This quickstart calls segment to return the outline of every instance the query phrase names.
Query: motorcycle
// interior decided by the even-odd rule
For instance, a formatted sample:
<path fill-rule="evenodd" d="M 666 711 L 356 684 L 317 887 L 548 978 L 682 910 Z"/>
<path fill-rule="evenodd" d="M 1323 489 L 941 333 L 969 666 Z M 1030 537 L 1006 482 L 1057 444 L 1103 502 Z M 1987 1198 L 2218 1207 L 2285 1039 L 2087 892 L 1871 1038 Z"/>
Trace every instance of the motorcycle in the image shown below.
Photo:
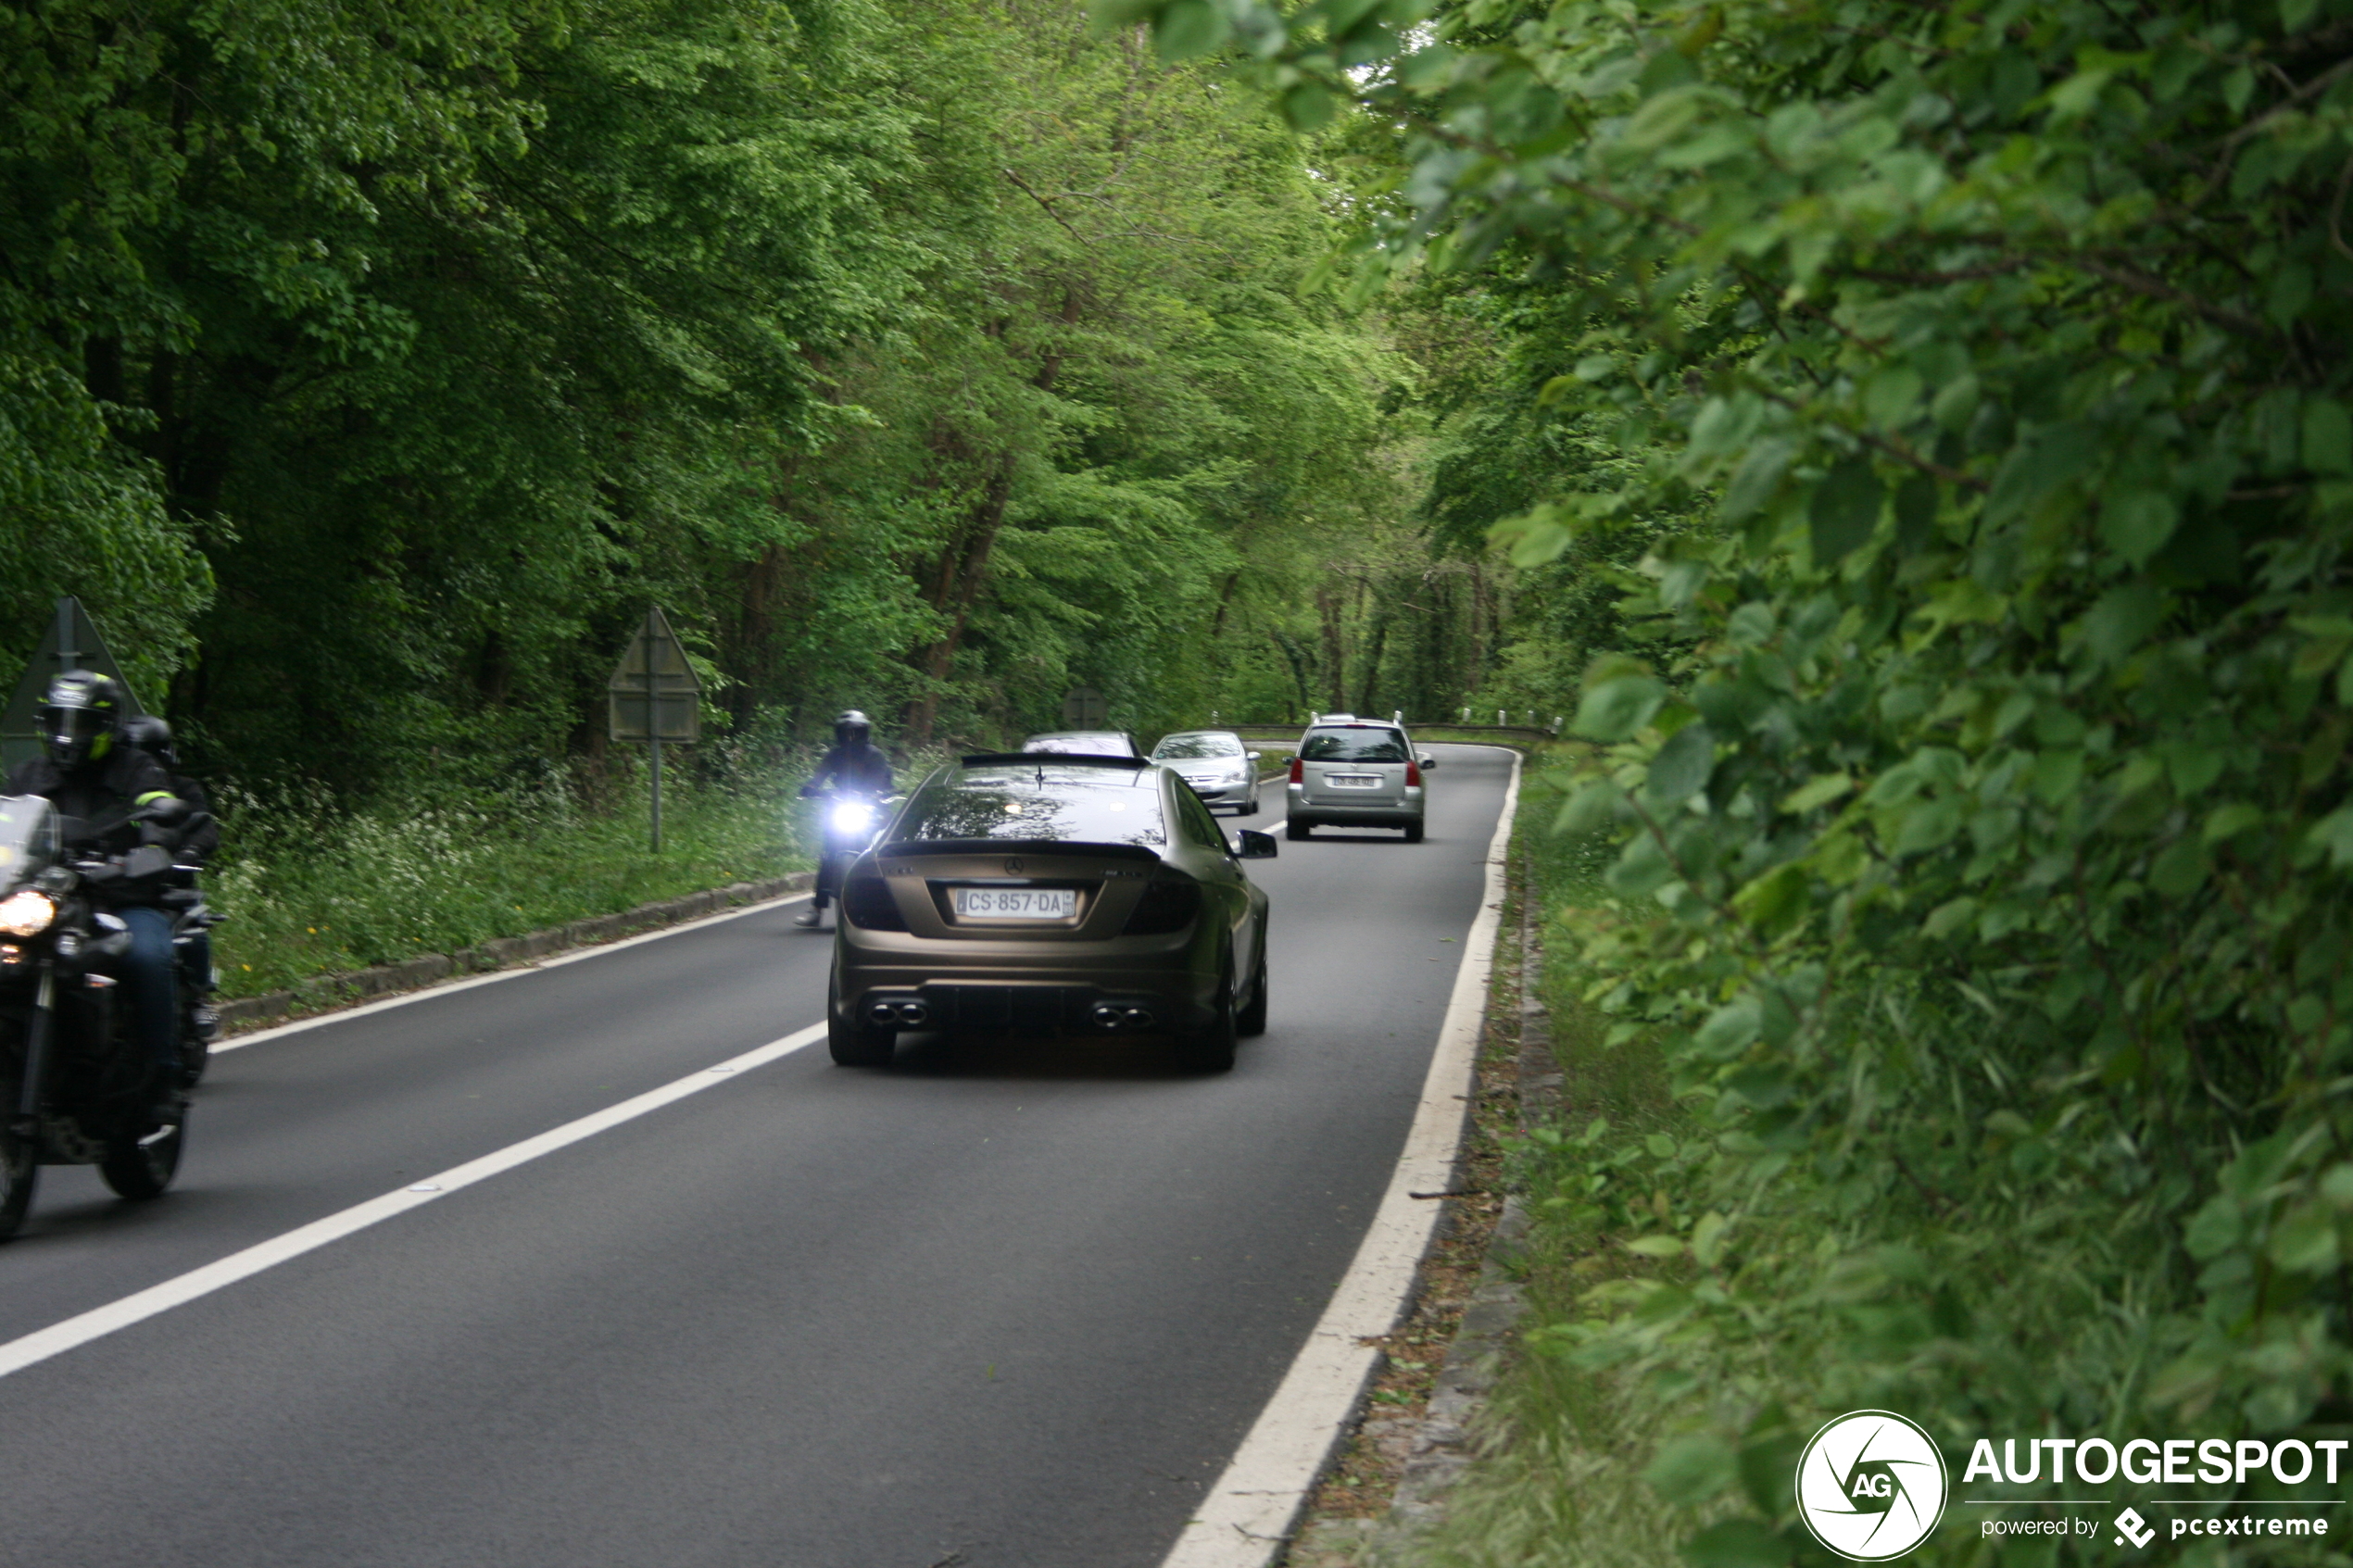
<path fill-rule="evenodd" d="M 837 903 L 847 868 L 875 843 L 889 818 L 889 807 L 900 797 L 834 789 L 811 797 L 819 801 L 820 843 L 815 890 L 820 897 Z"/>
<path fill-rule="evenodd" d="M 175 1176 L 184 1141 L 184 1119 L 157 1126 L 149 1116 L 154 1101 L 153 1068 L 132 1036 L 130 1009 L 120 1004 L 112 966 L 131 949 L 129 924 L 105 907 L 111 897 L 138 894 L 141 902 L 166 903 L 164 884 L 182 873 L 168 847 L 152 842 L 112 855 L 70 847 L 86 833 L 41 797 L 0 797 L 0 1239 L 19 1229 L 30 1207 L 41 1164 L 96 1164 L 108 1187 L 125 1198 L 159 1197 Z M 202 909 L 186 888 L 180 922 Z"/>

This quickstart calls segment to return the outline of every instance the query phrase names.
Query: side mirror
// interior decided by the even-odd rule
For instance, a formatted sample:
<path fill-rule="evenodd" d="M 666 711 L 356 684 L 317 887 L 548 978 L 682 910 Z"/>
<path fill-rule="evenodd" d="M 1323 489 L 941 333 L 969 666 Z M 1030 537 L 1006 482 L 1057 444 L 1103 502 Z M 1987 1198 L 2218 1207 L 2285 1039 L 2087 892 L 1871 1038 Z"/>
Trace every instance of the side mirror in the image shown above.
<path fill-rule="evenodd" d="M 1234 851 L 1237 857 L 1243 859 L 1277 858 L 1277 842 L 1272 834 L 1255 830 L 1243 829 L 1238 831 Z"/>
<path fill-rule="evenodd" d="M 1438 759 L 1428 755 L 1423 755 L 1418 759 L 1418 766 L 1425 771 L 1434 769 L 1438 764 Z"/>
<path fill-rule="evenodd" d="M 1254 762 L 1262 759 L 1262 753 L 1255 750 L 1246 752 L 1246 757 L 1248 760 Z"/>

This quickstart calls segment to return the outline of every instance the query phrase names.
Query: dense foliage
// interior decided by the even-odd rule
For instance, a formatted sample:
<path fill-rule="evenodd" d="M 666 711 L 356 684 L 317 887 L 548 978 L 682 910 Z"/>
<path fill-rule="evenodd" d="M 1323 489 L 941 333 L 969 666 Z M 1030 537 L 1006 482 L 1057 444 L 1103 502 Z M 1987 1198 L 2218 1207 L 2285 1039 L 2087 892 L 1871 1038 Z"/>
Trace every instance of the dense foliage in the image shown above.
<path fill-rule="evenodd" d="M 2344 213 L 2353 166 L 2353 8 L 2333 0 L 2122 4 L 2079 0 L 1733 0 L 1700 5 L 1472 0 L 1439 13 L 1407 0 L 1175 0 L 1141 7 L 1176 57 L 1223 45 L 1303 126 L 1353 101 L 1397 139 L 1355 266 L 1367 286 L 1419 270 L 1448 316 L 1494 335 L 1509 365 L 1453 420 L 1471 482 L 1541 458 L 1525 501 L 1456 485 L 1466 525 L 1491 504 L 1516 559 L 1606 604 L 1568 607 L 1584 684 L 1577 726 L 1602 747 L 1562 825 L 1623 842 L 1579 922 L 1590 993 L 1627 1049 L 1658 1042 L 1692 1136 L 1556 1141 L 1543 1163 L 1557 1214 L 1653 1262 L 1589 1297 L 1551 1342 L 1620 1390 L 1592 1448 L 1557 1432 L 1552 1486 L 1592 1499 L 1578 1466 L 1626 1480 L 1616 1440 L 1659 1455 L 1653 1480 L 1713 1524 L 1692 1549 L 1716 1562 L 1773 1562 L 1813 1549 L 1790 1516 L 1786 1445 L 1821 1416 L 1864 1404 L 1905 1410 L 1961 1446 L 1976 1436 L 2327 1433 L 2353 1419 L 2353 1124 L 2343 1091 L 2353 1027 L 2346 872 L 2353 864 L 2353 593 L 2344 552 L 2353 529 L 2353 254 Z M 1509 1560 L 1656 1554 L 1667 1537 L 1595 1517 L 1576 1543 L 1530 1526 Z M 1976 1551 L 1975 1530 L 1950 1527 L 1930 1551 Z"/>
<path fill-rule="evenodd" d="M 862 0 L 438 0 L 414 5 L 36 0 L 0 18 L 0 643 L 29 653 L 53 595 L 76 592 L 192 736 L 207 770 L 284 799 L 454 786 L 530 791 L 602 759 L 600 684 L 648 599 L 664 603 L 702 659 L 716 728 L 777 748 L 853 703 L 912 745 L 1051 725 L 1070 685 L 1098 685 L 1136 728 L 1293 713 L 1333 698 L 1435 706 L 1472 679 L 1443 615 L 1453 600 L 1406 516 L 1395 410 L 1409 364 L 1310 279 L 1335 232 L 1312 151 L 1205 68 L 1165 73 L 1139 34 L 1093 35 L 1083 9 L 1051 0 L 871 5 Z M 1381 615 L 1427 578 L 1441 601 L 1411 636 Z"/>

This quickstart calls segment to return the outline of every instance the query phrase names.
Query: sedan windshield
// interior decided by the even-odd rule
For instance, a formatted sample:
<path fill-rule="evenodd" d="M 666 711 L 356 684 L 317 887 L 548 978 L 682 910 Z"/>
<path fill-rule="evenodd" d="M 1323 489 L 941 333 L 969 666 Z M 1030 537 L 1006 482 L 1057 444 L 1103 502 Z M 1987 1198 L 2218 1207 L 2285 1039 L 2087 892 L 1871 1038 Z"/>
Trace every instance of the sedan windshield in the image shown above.
<path fill-rule="evenodd" d="M 1378 762 L 1403 762 L 1410 759 L 1403 734 L 1397 730 L 1367 726 L 1313 730 L 1306 734 L 1300 752 L 1302 759 L 1309 761 Z"/>
<path fill-rule="evenodd" d="M 1164 737 L 1151 754 L 1155 761 L 1239 757 L 1243 754 L 1243 748 L 1237 738 L 1228 734 L 1179 734 Z"/>
<path fill-rule="evenodd" d="M 973 769 L 924 788 L 909 807 L 892 836 L 900 840 L 983 839 L 1126 844 L 1156 848 L 1166 842 L 1159 793 L 1151 777 L 1114 770 L 1055 769 L 1048 764 L 1041 769 L 1033 767 Z"/>

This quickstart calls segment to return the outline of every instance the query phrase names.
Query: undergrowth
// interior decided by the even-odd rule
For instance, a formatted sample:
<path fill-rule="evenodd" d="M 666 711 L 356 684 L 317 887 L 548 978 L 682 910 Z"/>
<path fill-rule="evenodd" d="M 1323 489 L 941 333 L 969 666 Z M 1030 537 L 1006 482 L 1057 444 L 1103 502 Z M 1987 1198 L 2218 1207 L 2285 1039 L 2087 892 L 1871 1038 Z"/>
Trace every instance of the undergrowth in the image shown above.
<path fill-rule="evenodd" d="M 476 795 L 402 797 L 347 807 L 321 795 L 259 799 L 229 786 L 218 794 L 225 843 L 207 880 L 208 902 L 230 919 L 215 935 L 224 997 L 268 994 L 317 975 L 477 945 L 735 882 L 771 878 L 811 865 L 809 812 L 795 795 L 804 766 L 699 778 L 680 768 L 664 776 L 662 851 L 650 850 L 647 784 L 641 771 L 596 797 L 578 787 L 544 788 L 485 799 Z"/>

